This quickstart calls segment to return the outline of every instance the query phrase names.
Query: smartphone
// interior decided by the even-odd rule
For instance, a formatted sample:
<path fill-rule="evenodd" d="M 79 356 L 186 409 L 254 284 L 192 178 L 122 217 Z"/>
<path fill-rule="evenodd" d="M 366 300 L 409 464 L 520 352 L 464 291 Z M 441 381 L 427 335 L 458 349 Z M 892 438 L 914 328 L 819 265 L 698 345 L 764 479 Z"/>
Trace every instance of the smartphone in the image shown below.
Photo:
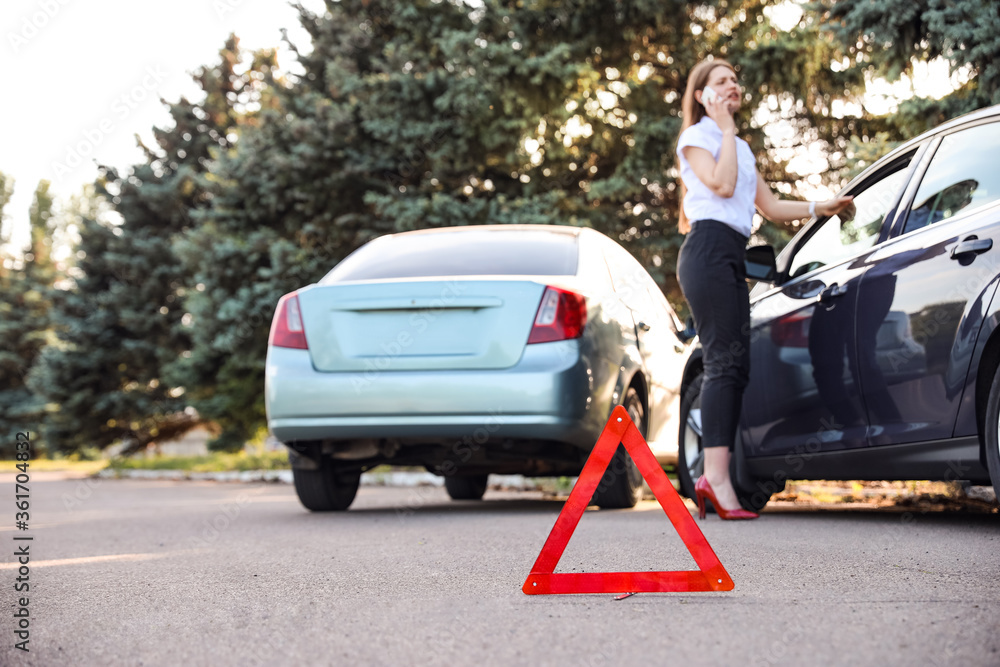
<path fill-rule="evenodd" d="M 716 101 L 719 97 L 717 93 L 710 86 L 706 86 L 703 90 L 703 102 L 707 103 Z"/>

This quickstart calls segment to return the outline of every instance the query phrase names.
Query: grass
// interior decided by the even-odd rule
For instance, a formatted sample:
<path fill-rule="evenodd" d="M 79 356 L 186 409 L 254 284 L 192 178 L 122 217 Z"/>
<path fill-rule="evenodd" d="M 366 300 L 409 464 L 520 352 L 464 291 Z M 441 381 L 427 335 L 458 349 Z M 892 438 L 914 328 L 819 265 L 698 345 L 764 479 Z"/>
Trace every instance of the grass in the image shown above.
<path fill-rule="evenodd" d="M 223 453 L 214 453 L 204 456 L 113 459 L 108 467 L 113 470 L 181 470 L 189 472 L 215 472 L 238 471 L 275 470 L 289 469 L 287 452 L 282 451 L 257 454 L 237 453 L 233 454 Z"/>
<path fill-rule="evenodd" d="M 47 471 L 75 471 L 94 474 L 108 465 L 108 461 L 76 461 L 65 459 L 35 459 L 28 461 L 28 472 Z M 0 460 L 0 472 L 18 472 L 16 466 L 22 462 L 14 460 Z"/>
<path fill-rule="evenodd" d="M 89 461 L 74 461 L 66 459 L 37 459 L 29 461 L 29 472 L 42 471 L 74 471 L 92 474 L 106 468 L 113 470 L 181 470 L 189 472 L 213 472 L 267 470 L 280 470 L 289 468 L 287 453 L 282 451 L 257 454 L 237 453 L 214 453 L 204 456 L 136 458 Z M 18 461 L 0 461 L 0 472 L 16 472 Z"/>

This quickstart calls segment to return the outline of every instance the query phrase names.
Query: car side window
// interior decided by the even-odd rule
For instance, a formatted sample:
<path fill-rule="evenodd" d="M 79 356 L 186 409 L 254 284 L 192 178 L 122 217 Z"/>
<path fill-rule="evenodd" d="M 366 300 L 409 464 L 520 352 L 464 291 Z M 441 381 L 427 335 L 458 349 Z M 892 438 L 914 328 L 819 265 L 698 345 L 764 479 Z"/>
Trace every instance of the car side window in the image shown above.
<path fill-rule="evenodd" d="M 873 246 L 877 241 L 883 222 L 890 212 L 906 182 L 907 168 L 914 154 L 910 153 L 890 166 L 888 173 L 883 172 L 853 190 L 855 210 L 854 216 L 835 215 L 822 222 L 820 227 L 797 250 L 788 269 L 789 277 L 794 278 L 824 266 L 835 264 Z"/>
<path fill-rule="evenodd" d="M 997 156 L 1000 151 L 1000 123 L 987 123 L 944 136 L 923 178 L 914 198 L 914 204 L 907 218 L 903 234 L 946 220 L 963 212 L 1000 200 L 1000 170 L 998 166 Z"/>

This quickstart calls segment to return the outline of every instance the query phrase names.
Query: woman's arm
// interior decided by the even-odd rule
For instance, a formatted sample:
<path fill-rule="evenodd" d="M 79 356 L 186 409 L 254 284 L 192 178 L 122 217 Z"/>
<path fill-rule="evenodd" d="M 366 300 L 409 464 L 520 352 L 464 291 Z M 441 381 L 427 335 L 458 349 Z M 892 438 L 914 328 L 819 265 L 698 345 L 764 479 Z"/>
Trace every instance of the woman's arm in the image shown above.
<path fill-rule="evenodd" d="M 714 193 L 723 198 L 732 198 L 737 183 L 738 169 L 736 141 L 736 129 L 732 111 L 727 101 L 721 98 L 706 100 L 702 97 L 695 97 L 703 105 L 709 118 L 715 121 L 722 133 L 722 141 L 718 160 L 706 149 L 693 146 L 683 148 L 683 155 L 700 181 Z"/>
<path fill-rule="evenodd" d="M 758 182 L 755 203 L 756 207 L 766 219 L 776 222 L 789 222 L 811 217 L 810 202 L 779 200 L 758 172 L 757 178 Z M 843 196 L 820 202 L 815 202 L 815 215 L 820 216 L 831 216 L 842 212 L 846 210 L 849 218 L 854 216 L 853 196 Z"/>
<path fill-rule="evenodd" d="M 735 190 L 738 174 L 735 130 L 724 130 L 718 162 L 710 152 L 703 148 L 692 146 L 685 147 L 682 152 L 698 179 L 715 194 L 724 198 L 732 197 Z"/>

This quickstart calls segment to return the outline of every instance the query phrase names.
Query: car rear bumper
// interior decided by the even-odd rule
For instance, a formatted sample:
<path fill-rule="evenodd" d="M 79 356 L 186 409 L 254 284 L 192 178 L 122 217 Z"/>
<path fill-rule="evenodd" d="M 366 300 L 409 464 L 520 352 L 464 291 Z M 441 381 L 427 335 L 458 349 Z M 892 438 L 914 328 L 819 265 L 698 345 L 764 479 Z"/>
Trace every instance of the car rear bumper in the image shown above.
<path fill-rule="evenodd" d="M 589 412 L 594 407 L 591 370 L 581 354 L 579 340 L 529 345 L 517 365 L 501 370 L 399 371 L 373 369 L 363 372 L 319 372 L 314 369 L 307 350 L 270 347 L 268 351 L 265 379 L 265 401 L 270 431 L 282 442 L 325 439 L 342 440 L 366 438 L 432 439 L 475 438 L 559 441 L 590 449 L 599 434 L 591 432 Z"/>

